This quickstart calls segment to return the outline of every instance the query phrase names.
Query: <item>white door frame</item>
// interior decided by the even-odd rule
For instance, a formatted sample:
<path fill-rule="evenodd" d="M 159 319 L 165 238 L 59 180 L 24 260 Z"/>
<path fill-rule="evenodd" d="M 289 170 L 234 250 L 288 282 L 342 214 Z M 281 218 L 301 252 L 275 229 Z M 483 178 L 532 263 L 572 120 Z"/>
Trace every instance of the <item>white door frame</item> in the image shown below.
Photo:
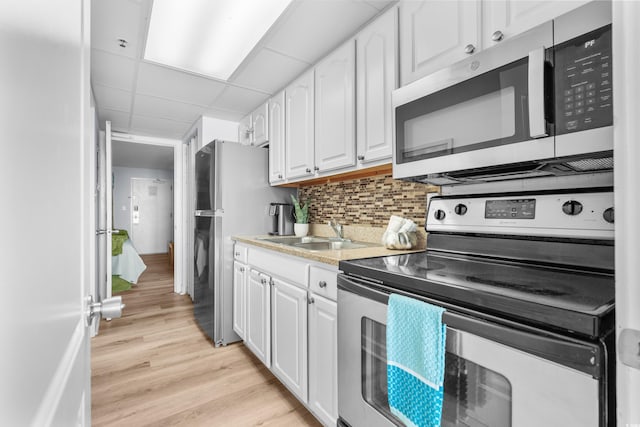
<path fill-rule="evenodd" d="M 186 291 L 184 272 L 183 251 L 184 253 L 183 210 L 183 144 L 181 140 L 135 135 L 117 132 L 112 132 L 112 140 L 131 143 L 169 147 L 173 147 L 174 159 L 174 215 L 173 219 L 174 231 L 174 292 L 183 295 Z"/>
<path fill-rule="evenodd" d="M 640 426 L 640 357 L 637 352 L 640 341 L 640 312 L 637 305 L 640 300 L 640 265 L 637 258 L 640 253 L 640 225 L 636 214 L 640 209 L 640 199 L 637 185 L 640 181 L 640 171 L 637 166 L 640 159 L 640 146 L 638 142 L 640 135 L 640 126 L 638 119 L 640 112 L 640 84 L 637 80 L 640 64 L 637 59 L 637 48 L 634 43 L 640 36 L 640 28 L 637 24 L 637 18 L 640 14 L 640 2 L 612 1 L 613 60 L 614 110 L 614 120 L 615 246 L 616 313 L 617 379 L 617 426 Z"/>

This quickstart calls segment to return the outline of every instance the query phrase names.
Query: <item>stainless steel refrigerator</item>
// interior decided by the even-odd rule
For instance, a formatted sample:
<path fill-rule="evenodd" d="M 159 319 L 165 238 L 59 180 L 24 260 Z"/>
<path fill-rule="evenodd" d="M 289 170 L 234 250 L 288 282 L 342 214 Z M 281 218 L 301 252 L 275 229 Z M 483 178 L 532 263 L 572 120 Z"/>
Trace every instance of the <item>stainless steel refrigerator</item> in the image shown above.
<path fill-rule="evenodd" d="M 233 245 L 232 236 L 267 234 L 271 227 L 269 208 L 271 202 L 287 202 L 294 190 L 271 187 L 268 182 L 268 150 L 215 139 L 196 153 L 195 165 L 196 197 L 194 241 L 194 312 L 196 320 L 202 329 L 212 340 L 216 347 L 240 340 L 232 327 Z"/>

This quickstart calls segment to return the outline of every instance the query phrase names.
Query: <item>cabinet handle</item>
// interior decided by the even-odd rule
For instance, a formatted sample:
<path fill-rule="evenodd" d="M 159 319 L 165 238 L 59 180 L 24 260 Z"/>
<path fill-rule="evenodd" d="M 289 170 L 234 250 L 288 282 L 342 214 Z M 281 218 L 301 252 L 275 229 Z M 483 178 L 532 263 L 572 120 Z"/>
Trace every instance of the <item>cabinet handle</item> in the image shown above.
<path fill-rule="evenodd" d="M 311 173 L 311 169 L 310 168 L 306 168 L 306 173 Z"/>
<path fill-rule="evenodd" d="M 281 179 L 283 178 L 283 175 L 282 174 L 278 174 L 278 178 Z"/>
<path fill-rule="evenodd" d="M 240 252 L 235 252 L 235 256 L 240 256 Z"/>
<path fill-rule="evenodd" d="M 244 272 L 245 270 L 245 268 L 244 267 L 240 267 L 239 271 L 240 269 L 240 272 Z"/>
<path fill-rule="evenodd" d="M 263 278 L 262 280 L 261 278 L 261 284 L 263 284 L 263 285 L 267 283 L 267 280 Z"/>
<path fill-rule="evenodd" d="M 499 30 L 498 30 L 494 32 L 491 37 L 492 41 L 497 42 L 503 40 L 504 36 L 504 34 Z"/>
<path fill-rule="evenodd" d="M 474 45 L 473 44 L 469 44 L 465 47 L 464 51 L 466 54 L 470 54 L 474 53 L 476 49 Z"/>
<path fill-rule="evenodd" d="M 315 166 L 314 167 L 314 171 L 318 171 L 321 169 L 319 167 Z"/>
<path fill-rule="evenodd" d="M 307 300 L 307 301 L 309 305 L 315 303 L 315 299 L 313 297 L 309 297 Z"/>
<path fill-rule="evenodd" d="M 325 281 L 319 281 L 319 283 L 318 283 L 320 288 L 325 288 L 327 286 L 327 282 Z"/>
<path fill-rule="evenodd" d="M 363 161 L 365 158 L 365 156 L 363 155 L 358 155 L 357 158 L 359 161 Z"/>

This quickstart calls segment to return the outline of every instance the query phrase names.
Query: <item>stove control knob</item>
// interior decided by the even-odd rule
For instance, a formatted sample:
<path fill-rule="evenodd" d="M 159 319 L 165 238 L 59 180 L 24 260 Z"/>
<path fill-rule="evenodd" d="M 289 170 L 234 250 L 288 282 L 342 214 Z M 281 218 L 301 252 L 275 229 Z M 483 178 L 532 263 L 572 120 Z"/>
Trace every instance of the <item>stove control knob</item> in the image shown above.
<path fill-rule="evenodd" d="M 437 220 L 442 220 L 445 218 L 446 214 L 443 210 L 439 209 L 437 210 L 436 210 L 434 214 L 434 218 Z"/>
<path fill-rule="evenodd" d="M 603 212 L 603 217 L 606 222 L 610 223 L 614 223 L 614 208 L 612 207 L 610 207 Z"/>
<path fill-rule="evenodd" d="M 583 205 L 579 202 L 574 200 L 570 200 L 570 201 L 565 202 L 562 207 L 563 212 L 568 215 L 577 215 L 581 213 L 583 208 Z"/>
<path fill-rule="evenodd" d="M 454 208 L 454 212 L 458 215 L 465 215 L 468 209 L 466 205 L 462 204 L 457 204 Z"/>

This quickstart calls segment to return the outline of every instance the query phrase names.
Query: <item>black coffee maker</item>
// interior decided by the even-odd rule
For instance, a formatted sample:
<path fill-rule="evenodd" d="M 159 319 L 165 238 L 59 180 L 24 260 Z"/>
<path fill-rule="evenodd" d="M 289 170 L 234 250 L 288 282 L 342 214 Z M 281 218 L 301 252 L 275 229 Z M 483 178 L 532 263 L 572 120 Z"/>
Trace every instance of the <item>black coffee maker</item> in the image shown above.
<path fill-rule="evenodd" d="M 291 204 L 272 202 L 269 208 L 269 214 L 272 218 L 272 230 L 268 233 L 271 235 L 276 235 L 285 236 L 294 234 L 293 226 L 294 222 L 293 211 L 293 207 Z"/>

